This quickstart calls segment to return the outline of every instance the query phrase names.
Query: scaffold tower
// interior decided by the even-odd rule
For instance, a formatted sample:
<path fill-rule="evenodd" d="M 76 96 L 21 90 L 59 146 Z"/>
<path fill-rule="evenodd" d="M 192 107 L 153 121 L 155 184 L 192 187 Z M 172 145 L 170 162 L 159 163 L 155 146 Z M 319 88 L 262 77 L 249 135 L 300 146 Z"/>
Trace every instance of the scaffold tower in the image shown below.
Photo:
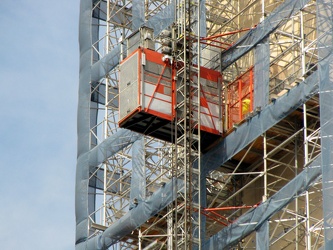
<path fill-rule="evenodd" d="M 333 201 L 332 197 L 333 161 L 332 153 L 333 143 L 333 70 L 333 2 L 329 0 L 165 0 L 81 0 L 79 26 L 80 68 L 78 112 L 78 141 L 75 197 L 76 233 L 75 245 L 77 250 L 114 249 L 168 249 L 208 249 L 281 249 L 292 250 L 333 249 Z"/>

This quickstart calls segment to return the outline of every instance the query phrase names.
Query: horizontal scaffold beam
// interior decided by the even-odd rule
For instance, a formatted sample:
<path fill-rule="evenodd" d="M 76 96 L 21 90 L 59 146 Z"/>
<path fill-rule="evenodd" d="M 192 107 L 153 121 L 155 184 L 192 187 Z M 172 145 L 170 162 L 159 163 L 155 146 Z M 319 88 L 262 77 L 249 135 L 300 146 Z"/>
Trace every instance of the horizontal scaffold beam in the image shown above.
<path fill-rule="evenodd" d="M 116 46 L 113 50 L 98 61 L 92 65 L 92 41 L 96 30 L 93 29 L 94 23 L 92 15 L 92 9 L 96 1 L 92 0 L 80 0 L 80 7 L 79 35 L 80 53 L 80 70 L 79 89 L 78 112 L 78 142 L 76 176 L 75 206 L 76 222 L 76 249 L 86 245 L 89 235 L 88 231 L 89 225 L 88 198 L 89 176 L 90 170 L 95 168 L 109 157 L 116 153 L 137 139 L 142 136 L 127 130 L 120 130 L 115 134 L 98 145 L 94 149 L 90 150 L 91 106 L 91 84 L 98 81 L 119 64 L 120 56 L 120 45 Z M 170 25 L 173 21 L 173 15 L 174 7 L 171 3 L 157 15 L 148 20 L 147 25 L 151 26 L 158 32 Z M 164 204 L 163 196 L 162 200 L 154 201 L 158 204 Z M 121 234 L 113 237 L 120 237 L 125 236 Z M 164 191 L 161 189 L 158 193 Z"/>
<path fill-rule="evenodd" d="M 119 44 L 113 48 L 112 51 L 107 54 L 102 58 L 98 61 L 92 65 L 91 72 L 91 81 L 94 82 L 98 81 L 102 78 L 109 72 L 112 70 L 119 64 L 120 60 L 121 44 Z M 157 14 L 150 18 L 144 25 L 145 25 L 154 29 L 154 34 L 156 35 L 160 33 L 164 29 L 165 29 L 173 23 L 174 19 L 174 3 L 167 6 Z"/>
<path fill-rule="evenodd" d="M 129 234 L 163 209 L 175 199 L 176 195 L 176 190 L 182 188 L 184 182 L 177 181 L 176 179 L 172 179 L 170 182 L 164 185 L 147 200 L 139 203 L 139 204 L 128 212 L 122 217 L 104 231 L 103 233 L 77 245 L 76 250 L 90 249 L 99 250 L 104 250 L 116 243 L 123 237 Z"/>
<path fill-rule="evenodd" d="M 112 156 L 132 143 L 142 137 L 142 135 L 136 133 L 125 129 L 121 129 L 106 139 L 101 143 L 91 150 L 87 152 L 80 155 L 77 160 L 76 179 L 75 201 L 76 213 L 76 221 L 77 225 L 76 232 L 76 242 L 79 243 L 85 241 L 87 237 L 89 218 L 87 207 L 88 207 L 88 192 L 89 174 L 91 169 L 95 169 L 98 165 L 102 163 Z"/>
<path fill-rule="evenodd" d="M 248 118 L 248 120 L 237 128 L 219 143 L 201 157 L 201 166 L 207 175 L 207 173 L 217 168 L 226 162 L 252 142 L 254 140 L 279 122 L 313 96 L 318 93 L 319 89 L 318 84 L 318 74 L 316 70 L 306 79 L 295 87 L 291 89 L 284 95 L 276 100 L 252 117 Z"/>
<path fill-rule="evenodd" d="M 248 32 L 242 37 L 232 46 L 227 50 L 221 53 L 221 71 L 229 66 L 241 57 L 247 53 L 268 36 L 278 28 L 285 24 L 289 19 L 292 16 L 303 8 L 311 0 L 286 0 L 281 4 L 267 17 L 259 24 Z"/>
<path fill-rule="evenodd" d="M 321 155 L 318 155 L 304 170 L 269 199 L 258 206 L 250 210 L 246 213 L 238 218 L 235 222 L 226 227 L 209 239 L 206 243 L 204 249 L 211 250 L 219 248 L 220 249 L 226 249 L 238 243 L 242 239 L 261 227 L 264 222 L 268 221 L 270 217 L 287 205 L 296 198 L 309 189 L 312 185 L 316 183 L 322 172 L 321 163 Z"/>

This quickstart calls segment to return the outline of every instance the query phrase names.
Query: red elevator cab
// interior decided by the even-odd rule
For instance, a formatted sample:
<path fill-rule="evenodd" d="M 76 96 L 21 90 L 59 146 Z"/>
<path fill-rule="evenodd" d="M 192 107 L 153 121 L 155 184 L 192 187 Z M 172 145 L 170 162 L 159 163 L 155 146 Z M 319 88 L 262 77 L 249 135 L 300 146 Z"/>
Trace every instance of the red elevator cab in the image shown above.
<path fill-rule="evenodd" d="M 174 142 L 176 111 L 177 98 L 176 94 L 177 82 L 176 76 L 178 67 L 162 54 L 153 50 L 142 48 L 138 48 L 120 63 L 119 96 L 119 126 L 128 129 L 164 140 Z M 201 67 L 200 72 L 200 108 L 194 108 L 191 112 L 200 112 L 201 136 L 202 149 L 203 151 L 216 140 L 220 138 L 223 131 L 222 116 L 222 109 L 223 105 L 222 96 L 221 74 L 217 71 Z M 191 80 L 195 82 L 198 81 L 198 74 L 191 74 Z M 198 95 L 191 96 L 196 103 Z"/>

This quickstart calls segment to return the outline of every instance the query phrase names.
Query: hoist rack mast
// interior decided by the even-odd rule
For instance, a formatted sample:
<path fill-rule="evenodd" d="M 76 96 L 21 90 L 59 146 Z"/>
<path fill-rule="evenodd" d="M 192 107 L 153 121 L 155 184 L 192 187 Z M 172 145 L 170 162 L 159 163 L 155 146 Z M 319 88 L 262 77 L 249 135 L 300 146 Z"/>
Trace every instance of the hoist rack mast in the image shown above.
<path fill-rule="evenodd" d="M 176 221 L 174 225 L 174 249 L 191 249 L 197 245 L 201 250 L 201 227 L 200 166 L 201 143 L 200 128 L 200 99 L 201 94 L 200 85 L 200 48 L 199 44 L 200 32 L 199 14 L 200 12 L 199 1 L 181 0 L 176 2 L 176 16 L 175 20 L 178 20 L 176 30 L 176 37 L 177 45 L 174 49 L 174 55 L 176 60 L 177 74 L 177 83 L 176 92 L 177 98 L 175 126 L 175 163 L 173 169 L 174 175 L 178 180 L 184 183 L 182 188 L 177 191 L 177 199 L 175 203 L 175 217 Z"/>

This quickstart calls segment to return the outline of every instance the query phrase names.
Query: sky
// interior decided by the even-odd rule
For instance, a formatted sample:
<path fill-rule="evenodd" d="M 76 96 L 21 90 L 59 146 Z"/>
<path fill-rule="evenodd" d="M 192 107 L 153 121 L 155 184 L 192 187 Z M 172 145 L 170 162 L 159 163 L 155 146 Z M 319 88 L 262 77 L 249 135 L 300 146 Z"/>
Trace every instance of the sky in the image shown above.
<path fill-rule="evenodd" d="M 0 0 L 0 155 L 0 250 L 6 250 L 27 249 L 60 250 L 74 249 L 75 233 L 74 189 L 75 184 L 76 146 L 77 139 L 76 127 L 79 57 L 78 30 L 79 12 L 79 0 L 59 0 L 55 1 L 35 0 L 18 0 L 10 1 Z"/>

